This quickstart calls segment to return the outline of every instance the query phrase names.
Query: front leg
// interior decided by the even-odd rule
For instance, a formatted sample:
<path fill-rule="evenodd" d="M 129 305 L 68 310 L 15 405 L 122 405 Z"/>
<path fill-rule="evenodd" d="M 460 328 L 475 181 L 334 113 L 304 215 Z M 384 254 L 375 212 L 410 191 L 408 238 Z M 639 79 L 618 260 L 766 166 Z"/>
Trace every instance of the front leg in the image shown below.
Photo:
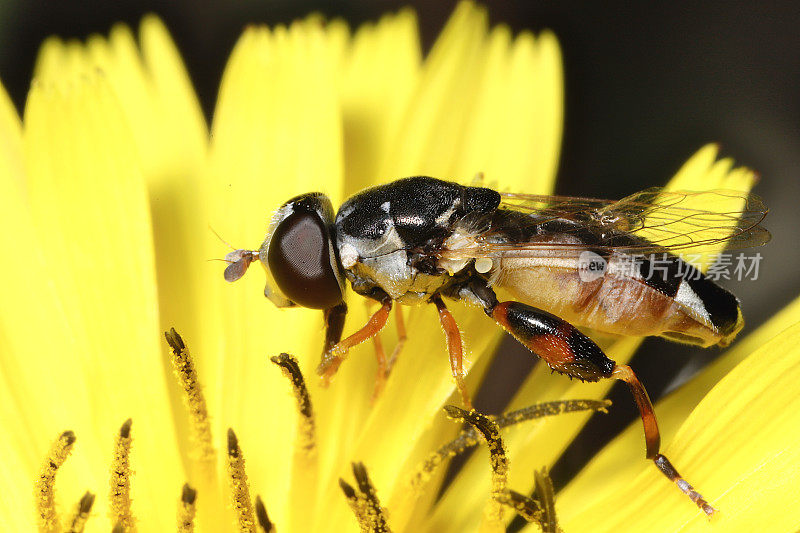
<path fill-rule="evenodd" d="M 381 308 L 371 316 L 367 323 L 358 331 L 343 340 L 336 342 L 323 353 L 322 360 L 316 372 L 323 377 L 323 383 L 327 385 L 347 355 L 349 349 L 377 335 L 383 328 L 387 322 L 392 305 L 392 299 L 386 295 L 381 301 Z M 329 325 L 326 335 L 326 349 L 329 341 L 337 335 Z M 344 315 L 342 315 L 338 333 L 340 339 L 344 320 Z M 327 317 L 326 313 L 326 324 L 328 324 Z"/>
<path fill-rule="evenodd" d="M 346 316 L 348 308 L 345 302 L 342 302 L 331 308 L 324 310 L 325 338 L 323 353 L 328 353 L 341 339 Z"/>

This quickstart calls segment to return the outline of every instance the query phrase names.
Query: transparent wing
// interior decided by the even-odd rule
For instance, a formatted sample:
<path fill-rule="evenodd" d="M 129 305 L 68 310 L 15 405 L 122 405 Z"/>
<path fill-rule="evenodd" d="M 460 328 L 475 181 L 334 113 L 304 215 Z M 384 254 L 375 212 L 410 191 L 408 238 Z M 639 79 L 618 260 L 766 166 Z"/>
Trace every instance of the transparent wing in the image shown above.
<path fill-rule="evenodd" d="M 757 196 L 735 191 L 722 190 L 702 191 L 670 191 L 653 187 L 616 201 L 574 197 L 533 195 L 503 192 L 500 209 L 509 209 L 525 216 L 514 218 L 512 230 L 488 219 L 467 221 L 469 226 L 475 229 L 473 240 L 442 251 L 442 256 L 457 259 L 511 255 L 522 257 L 551 257 L 562 252 L 568 255 L 588 247 L 593 250 L 634 254 L 662 252 L 705 251 L 712 247 L 735 249 L 762 245 L 770 239 L 770 233 L 760 225 L 769 210 Z M 523 243 L 508 235 L 529 235 Z"/>

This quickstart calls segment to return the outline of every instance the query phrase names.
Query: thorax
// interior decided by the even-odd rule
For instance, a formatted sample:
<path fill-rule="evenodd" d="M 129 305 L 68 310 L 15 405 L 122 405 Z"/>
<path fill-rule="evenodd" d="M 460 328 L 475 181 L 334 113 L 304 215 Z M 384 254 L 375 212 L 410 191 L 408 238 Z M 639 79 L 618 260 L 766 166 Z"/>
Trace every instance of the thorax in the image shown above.
<path fill-rule="evenodd" d="M 394 299 L 406 304 L 420 303 L 453 281 L 452 275 L 438 265 L 437 253 L 452 232 L 453 225 L 470 212 L 491 212 L 499 202 L 499 194 L 489 189 L 464 186 L 431 178 L 415 177 L 368 189 L 350 198 L 339 209 L 334 223 L 335 239 L 340 261 L 355 291 L 363 295 L 374 297 L 382 291 Z"/>

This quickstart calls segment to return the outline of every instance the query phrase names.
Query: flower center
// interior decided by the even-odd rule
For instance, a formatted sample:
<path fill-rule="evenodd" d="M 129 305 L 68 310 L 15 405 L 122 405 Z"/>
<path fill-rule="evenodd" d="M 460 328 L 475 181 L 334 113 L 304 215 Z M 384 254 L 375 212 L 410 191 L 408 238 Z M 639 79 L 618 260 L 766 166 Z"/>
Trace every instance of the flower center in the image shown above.
<path fill-rule="evenodd" d="M 492 477 L 491 496 L 493 502 L 486 519 L 500 524 L 504 509 L 511 508 L 526 520 L 538 522 L 545 531 L 556 531 L 553 489 L 547 472 L 535 472 L 535 491 L 529 497 L 507 487 L 509 463 L 500 433 L 500 429 L 528 420 L 570 412 L 587 410 L 604 411 L 611 403 L 607 401 L 571 400 L 538 404 L 494 417 L 449 406 L 444 408 L 451 418 L 466 421 L 469 425 L 453 440 L 429 455 L 408 478 L 410 499 L 415 499 L 438 466 L 447 460 L 485 441 L 488 445 Z M 164 334 L 170 348 L 174 374 L 181 388 L 190 428 L 191 456 L 204 491 L 203 499 L 211 511 L 196 507 L 198 490 L 185 483 L 179 500 L 177 530 L 186 533 L 194 531 L 195 516 L 198 512 L 213 525 L 219 525 L 220 518 L 214 514 L 214 501 L 221 499 L 216 470 L 216 452 L 213 443 L 209 413 L 192 357 L 179 333 L 172 329 Z M 298 482 L 293 484 L 292 498 L 298 498 L 310 505 L 316 493 L 318 474 L 316 433 L 312 402 L 297 360 L 289 354 L 284 353 L 269 359 L 279 367 L 291 383 L 299 415 L 294 458 Z M 96 495 L 87 491 L 63 527 L 55 506 L 55 479 L 57 471 L 69 456 L 76 441 L 76 434 L 66 430 L 55 441 L 45 459 L 36 488 L 39 530 L 46 533 L 56 533 L 61 531 L 82 532 L 89 517 Z M 227 434 L 227 458 L 228 498 L 235 513 L 238 530 L 250 532 L 275 530 L 261 497 L 251 498 L 243 451 L 232 427 Z M 115 442 L 110 474 L 110 516 L 114 532 L 133 532 L 137 528 L 130 497 L 132 471 L 129 458 L 132 446 L 132 420 L 128 419 L 122 425 Z M 339 485 L 362 530 L 373 532 L 389 532 L 389 524 L 376 490 L 363 463 L 355 462 L 352 466 L 355 486 L 340 478 Z"/>

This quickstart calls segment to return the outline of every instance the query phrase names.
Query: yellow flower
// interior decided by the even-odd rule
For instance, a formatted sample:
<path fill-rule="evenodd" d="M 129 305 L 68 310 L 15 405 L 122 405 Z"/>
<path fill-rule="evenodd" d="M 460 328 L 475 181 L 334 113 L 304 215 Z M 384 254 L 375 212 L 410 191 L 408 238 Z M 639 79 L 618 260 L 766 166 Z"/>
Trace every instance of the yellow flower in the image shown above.
<path fill-rule="evenodd" d="M 125 26 L 82 44 L 50 40 L 43 45 L 21 122 L 4 92 L 0 96 L 0 177 L 4 294 L 0 320 L 0 489 L 0 523 L 4 531 L 63 530 L 72 520 L 92 531 L 134 527 L 141 531 L 170 531 L 194 520 L 205 531 L 227 530 L 252 519 L 256 493 L 280 531 L 344 531 L 358 528 L 337 478 L 352 483 L 351 461 L 364 464 L 392 530 L 468 531 L 499 526 L 485 510 L 494 490 L 485 450 L 475 453 L 439 500 L 440 467 L 419 494 L 408 488 L 421 463 L 459 430 L 441 408 L 458 402 L 434 309 L 425 306 L 405 312 L 410 337 L 381 396 L 370 404 L 376 365 L 369 345 L 354 350 L 328 390 L 312 379 L 322 340 L 319 312 L 276 309 L 263 298 L 263 279 L 253 273 L 232 287 L 222 282 L 220 263 L 206 261 L 225 254 L 209 225 L 238 247 L 258 245 L 272 209 L 294 194 L 323 189 L 335 204 L 362 187 L 401 176 L 424 174 L 467 181 L 479 171 L 503 188 L 547 194 L 555 179 L 562 119 L 562 86 L 558 43 L 550 33 L 513 35 L 503 26 L 488 29 L 485 11 L 470 3 L 461 3 L 428 57 L 422 60 L 414 13 L 406 10 L 351 33 L 344 23 L 310 17 L 287 28 L 247 28 L 228 61 L 209 134 L 181 60 L 160 21 L 150 16 L 143 21 L 138 44 Z M 764 528 L 789 532 L 800 525 L 792 493 L 800 475 L 797 447 L 800 400 L 793 390 L 799 374 L 800 304 L 794 304 L 720 358 L 698 378 L 657 405 L 668 456 L 721 512 L 711 523 L 721 530 Z M 626 431 L 557 496 L 557 513 L 565 531 L 707 529 L 705 517 L 646 461 L 639 425 Z M 577 412 L 503 432 L 510 462 L 509 487 L 525 493 L 533 486 L 534 470 L 553 463 L 590 415 Z M 674 178 L 673 187 L 749 189 L 752 173 L 717 160 L 714 146 L 700 150 Z M 549 400 L 603 397 L 611 383 L 581 384 L 552 375 L 540 364 L 517 393 L 511 408 Z M 498 338 L 496 326 L 476 311 L 452 307 L 469 349 L 471 390 L 477 387 Z M 289 381 L 269 358 L 285 350 L 297 356 L 314 407 L 314 449 L 308 422 L 299 414 Z M 196 371 L 172 372 L 172 363 L 189 364 L 176 336 L 168 336 L 181 358 L 174 357 L 160 334 L 174 325 L 193 353 Z M 606 346 L 609 356 L 624 364 L 640 341 L 625 339 Z M 352 298 L 348 331 L 366 320 L 368 310 Z M 387 329 L 383 343 L 391 348 L 397 337 Z M 199 375 L 205 404 L 192 380 Z"/>

